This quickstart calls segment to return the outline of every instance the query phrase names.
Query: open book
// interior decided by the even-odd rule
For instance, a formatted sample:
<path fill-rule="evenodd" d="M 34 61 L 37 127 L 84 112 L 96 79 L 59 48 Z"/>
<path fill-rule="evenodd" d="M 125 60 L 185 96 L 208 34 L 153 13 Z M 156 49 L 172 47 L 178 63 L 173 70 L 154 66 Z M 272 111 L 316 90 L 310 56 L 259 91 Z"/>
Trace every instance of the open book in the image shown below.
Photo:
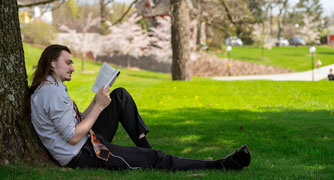
<path fill-rule="evenodd" d="M 111 87 L 114 82 L 120 73 L 120 69 L 116 69 L 112 67 L 108 64 L 105 62 L 104 62 L 101 67 L 98 74 L 94 84 L 92 88 L 92 90 L 95 94 L 103 85 L 106 89 L 107 85 L 109 87 Z"/>

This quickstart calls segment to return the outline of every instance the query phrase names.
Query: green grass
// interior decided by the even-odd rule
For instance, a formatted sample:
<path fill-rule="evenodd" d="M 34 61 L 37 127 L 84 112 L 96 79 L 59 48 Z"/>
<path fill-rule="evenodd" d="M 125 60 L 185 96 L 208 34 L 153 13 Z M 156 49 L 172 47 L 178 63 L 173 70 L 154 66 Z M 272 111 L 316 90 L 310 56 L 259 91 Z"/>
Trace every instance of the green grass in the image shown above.
<path fill-rule="evenodd" d="M 240 60 L 249 62 L 262 64 L 280 67 L 290 69 L 296 71 L 303 71 L 311 69 L 311 56 L 309 53 L 309 46 L 297 47 L 292 46 L 286 47 L 274 47 L 270 50 L 266 49 L 264 51 L 264 58 L 265 59 L 261 60 L 261 48 L 254 47 L 248 46 L 241 47 L 233 47 L 231 54 L 231 59 Z M 314 64 L 318 58 L 322 61 L 322 66 L 328 65 L 330 64 L 334 64 L 334 49 L 326 46 L 317 47 L 314 59 Z M 217 53 L 217 57 L 227 57 L 227 54 Z"/>
<path fill-rule="evenodd" d="M 229 82 L 217 81 L 201 78 L 195 78 L 192 82 L 170 81 L 170 75 L 150 72 L 121 69 L 121 75 L 112 88 L 123 86 L 132 94 L 137 104 L 140 113 L 150 129 L 148 138 L 155 149 L 160 149 L 170 154 L 189 158 L 208 159 L 216 159 L 227 155 L 242 144 L 248 144 L 252 154 L 252 161 L 250 166 L 239 172 L 233 172 L 213 171 L 168 172 L 154 170 L 132 171 L 83 170 L 44 166 L 35 166 L 23 163 L 0 167 L 1 178 L 6 179 L 187 179 L 190 174 L 201 173 L 205 179 L 323 179 L 331 179 L 334 175 L 334 108 L 332 96 L 334 89 L 333 83 L 325 81 L 315 82 L 284 82 L 262 81 L 243 81 Z M 95 71 L 95 74 L 85 74 L 80 72 L 80 62 L 75 59 L 75 67 L 77 71 L 73 76 L 73 80 L 67 83 L 70 95 L 77 103 L 82 111 L 93 98 L 93 93 L 90 91 L 100 64 L 93 62 L 86 62 L 87 70 Z M 36 48 L 24 45 L 28 70 L 35 63 L 41 51 Z M 121 127 L 112 143 L 134 146 L 124 131 Z"/>

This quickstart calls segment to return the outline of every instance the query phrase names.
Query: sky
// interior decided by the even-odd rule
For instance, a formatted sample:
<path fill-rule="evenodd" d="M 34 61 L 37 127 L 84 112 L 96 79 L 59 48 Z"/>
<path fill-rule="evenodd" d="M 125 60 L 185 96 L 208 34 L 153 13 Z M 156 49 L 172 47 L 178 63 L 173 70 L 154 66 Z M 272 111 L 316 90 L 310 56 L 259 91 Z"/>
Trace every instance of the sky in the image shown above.
<path fill-rule="evenodd" d="M 334 15 L 334 0 L 320 0 L 322 4 L 323 10 L 324 8 L 324 14 L 322 15 L 326 16 L 329 16 Z M 134 0 L 114 0 L 117 2 L 125 3 L 129 4 Z M 296 1 L 298 0 L 293 0 Z"/>
<path fill-rule="evenodd" d="M 322 5 L 324 9 L 324 14 L 325 16 L 329 16 L 334 15 L 334 1 L 332 0 L 321 0 Z"/>

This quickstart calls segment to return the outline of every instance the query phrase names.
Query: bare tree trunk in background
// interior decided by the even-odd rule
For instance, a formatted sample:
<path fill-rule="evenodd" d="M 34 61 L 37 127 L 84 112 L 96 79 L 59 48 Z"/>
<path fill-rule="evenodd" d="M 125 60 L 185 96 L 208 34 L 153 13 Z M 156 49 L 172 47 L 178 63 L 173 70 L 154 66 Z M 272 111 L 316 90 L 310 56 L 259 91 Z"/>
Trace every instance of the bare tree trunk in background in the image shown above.
<path fill-rule="evenodd" d="M 262 38 L 261 42 L 262 40 L 261 45 L 261 60 L 265 59 L 264 58 L 264 48 L 265 38 Z M 266 23 L 262 22 L 262 36 L 265 32 L 265 24 Z"/>
<path fill-rule="evenodd" d="M 129 55 L 127 53 L 126 58 L 126 66 L 127 68 L 131 68 L 131 63 Z"/>
<path fill-rule="evenodd" d="M 81 55 L 81 71 L 84 72 L 85 68 L 85 59 L 86 55 L 85 57 L 85 52 L 82 52 Z"/>
<path fill-rule="evenodd" d="M 100 12 L 100 34 L 102 34 L 103 35 L 108 33 L 108 26 L 106 22 L 107 8 L 108 4 L 109 4 L 113 2 L 113 0 L 99 0 Z"/>
<path fill-rule="evenodd" d="M 201 43 L 202 27 L 202 5 L 201 7 L 202 0 L 197 0 L 197 12 L 198 10 L 197 19 L 197 31 L 196 44 L 198 51 L 201 47 Z"/>
<path fill-rule="evenodd" d="M 277 34 L 277 41 L 276 46 L 280 46 L 280 42 L 279 44 L 280 41 L 281 33 L 283 29 L 281 25 L 282 19 L 282 14 L 284 10 L 285 10 L 287 6 L 288 0 L 284 0 L 284 1 L 281 8 L 279 10 L 279 14 L 277 16 L 278 31 Z"/>
<path fill-rule="evenodd" d="M 30 116 L 25 114 L 25 96 L 27 92 L 28 85 L 24 57 L 18 14 L 18 5 L 16 0 L 2 0 L 0 3 L 0 69 L 1 76 L 0 81 L 0 163 L 5 164 L 19 160 L 43 161 L 49 159 L 45 149 L 41 144 L 33 128 L 30 120 Z"/>
<path fill-rule="evenodd" d="M 172 80 L 181 80 L 190 81 L 192 78 L 192 71 L 190 57 L 190 46 L 189 42 L 190 38 L 189 17 L 189 8 L 186 0 L 171 0 L 172 16 L 171 20 L 172 20 L 171 30 L 172 36 L 172 41 L 171 39 L 173 56 L 172 61 Z"/>
<path fill-rule="evenodd" d="M 270 2 L 269 8 L 269 12 L 270 12 L 269 16 L 270 16 L 269 22 L 270 28 L 270 36 L 272 36 L 273 32 L 273 27 L 272 29 L 273 23 L 273 18 L 272 11 L 273 7 L 271 3 Z"/>

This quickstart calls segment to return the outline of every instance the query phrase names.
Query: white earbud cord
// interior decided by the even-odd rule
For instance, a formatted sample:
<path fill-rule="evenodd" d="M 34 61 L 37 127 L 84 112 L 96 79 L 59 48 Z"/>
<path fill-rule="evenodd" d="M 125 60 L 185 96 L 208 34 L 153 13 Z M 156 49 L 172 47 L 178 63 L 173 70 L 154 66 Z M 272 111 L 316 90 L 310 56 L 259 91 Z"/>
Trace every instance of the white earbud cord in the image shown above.
<path fill-rule="evenodd" d="M 113 157 L 121 159 L 128 167 L 128 168 L 133 170 L 140 169 L 142 168 L 139 167 L 133 167 L 129 165 L 126 161 L 126 159 L 125 161 L 122 157 L 112 154 L 114 153 L 109 152 L 111 153 L 111 157 L 112 155 Z"/>

